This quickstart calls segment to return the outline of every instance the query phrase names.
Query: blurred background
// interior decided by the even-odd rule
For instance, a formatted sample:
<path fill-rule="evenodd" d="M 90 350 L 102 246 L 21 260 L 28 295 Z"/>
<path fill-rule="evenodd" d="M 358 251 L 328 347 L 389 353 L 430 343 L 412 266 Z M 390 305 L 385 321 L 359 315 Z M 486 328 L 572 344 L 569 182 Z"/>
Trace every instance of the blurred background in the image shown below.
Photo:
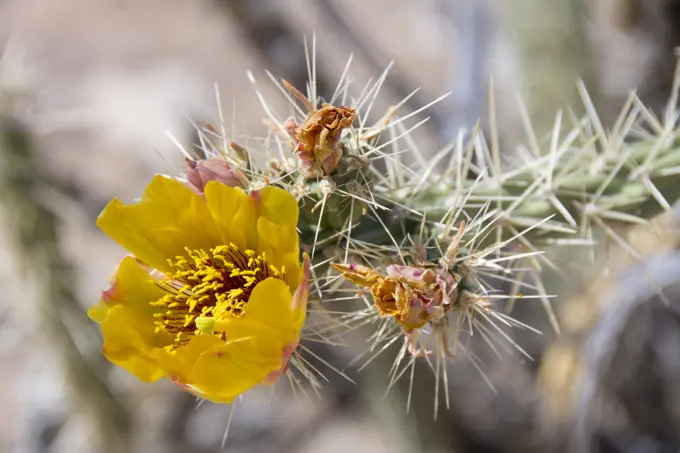
<path fill-rule="evenodd" d="M 394 62 L 373 115 L 377 117 L 417 87 L 423 87 L 404 107 L 411 111 L 450 91 L 452 95 L 428 110 L 429 121 L 415 134 L 422 152 L 433 154 L 462 128 L 471 129 L 479 118 L 487 118 L 491 79 L 502 147 L 508 158 L 525 137 L 516 95 L 521 94 L 538 133 L 547 133 L 559 108 L 581 109 L 575 82 L 582 78 L 605 124 L 612 124 L 632 88 L 653 111 L 661 111 L 669 97 L 680 34 L 680 1 L 670 0 L 47 0 L 1 0 L 0 5 L 0 44 L 7 49 L 1 70 L 30 105 L 16 126 L 31 138 L 36 174 L 24 183 L 59 215 L 16 219 L 21 211 L 3 210 L 0 255 L 0 451 L 15 453 L 67 452 L 219 452 L 231 408 L 206 403 L 197 408 L 195 399 L 166 382 L 145 385 L 100 359 L 98 334 L 84 316 L 84 309 L 96 302 L 123 251 L 95 228 L 94 218 L 113 195 L 128 201 L 139 195 L 152 174 L 180 172 L 183 158 L 165 131 L 186 145 L 194 140 L 192 122 L 217 121 L 216 83 L 235 141 L 264 134 L 263 112 L 246 71 L 251 70 L 263 95 L 284 112 L 284 99 L 268 81 L 265 69 L 303 89 L 307 78 L 303 40 L 316 32 L 319 90 L 329 98 L 351 53 L 356 88 Z M 680 452 L 680 208 L 676 216 L 668 214 L 627 234 L 643 259 L 637 261 L 619 249 L 600 249 L 597 272 L 570 265 L 568 281 L 555 282 L 562 335 L 554 336 L 539 304 L 518 306 L 516 316 L 547 334 L 541 337 L 520 335 L 515 339 L 537 359 L 533 361 L 490 359 L 483 367 L 498 392 L 493 393 L 469 362 L 458 360 L 449 369 L 451 408 L 432 420 L 434 384 L 427 369 L 416 375 L 411 412 L 406 414 L 405 388 L 397 388 L 383 400 L 392 355 L 357 374 L 347 363 L 361 350 L 361 340 L 340 351 L 318 346 L 314 351 L 358 378 L 355 386 L 328 369 L 329 385 L 307 399 L 280 385 L 271 408 L 266 391 L 249 393 L 235 411 L 224 451 L 233 452 L 641 452 Z M 30 235 L 17 236 L 17 221 L 25 231 L 58 241 L 58 258 L 40 256 Z M 34 269 L 57 258 L 60 273 L 47 284 Z M 671 304 L 664 304 L 644 277 L 650 271 Z M 42 302 L 46 293 L 64 304 Z"/>

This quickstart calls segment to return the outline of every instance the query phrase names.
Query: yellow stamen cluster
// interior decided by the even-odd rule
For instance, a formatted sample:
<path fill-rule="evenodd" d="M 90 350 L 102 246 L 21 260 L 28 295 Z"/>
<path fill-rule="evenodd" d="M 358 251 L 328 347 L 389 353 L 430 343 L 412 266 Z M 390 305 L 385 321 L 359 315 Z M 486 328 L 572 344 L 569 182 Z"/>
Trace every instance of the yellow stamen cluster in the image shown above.
<path fill-rule="evenodd" d="M 188 343 L 193 336 L 201 332 L 214 334 L 222 339 L 226 339 L 220 325 L 232 318 L 236 318 L 245 315 L 247 302 L 254 287 L 260 282 L 270 277 L 285 279 L 285 268 L 280 270 L 268 263 L 264 254 L 258 255 L 252 250 L 241 251 L 233 244 L 213 248 L 208 251 L 187 249 L 187 257 L 181 256 L 168 260 L 171 271 L 166 274 L 165 278 L 157 283 L 167 294 L 150 304 L 166 310 L 155 314 L 156 332 L 165 331 L 175 335 L 174 343 L 165 349 L 169 352 L 174 352 L 178 346 Z"/>

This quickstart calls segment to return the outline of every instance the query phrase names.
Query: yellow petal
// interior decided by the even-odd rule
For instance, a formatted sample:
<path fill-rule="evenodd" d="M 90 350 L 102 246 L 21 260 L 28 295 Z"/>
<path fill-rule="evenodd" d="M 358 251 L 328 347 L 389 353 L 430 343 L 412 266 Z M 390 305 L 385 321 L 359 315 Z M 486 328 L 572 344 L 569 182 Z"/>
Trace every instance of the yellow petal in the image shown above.
<path fill-rule="evenodd" d="M 219 338 L 213 335 L 206 334 L 204 335 L 195 335 L 187 345 L 178 348 L 176 353 L 166 367 L 169 377 L 179 384 L 191 384 L 191 376 L 196 362 L 201 355 L 206 352 L 215 350 L 222 346 L 225 342 Z"/>
<path fill-rule="evenodd" d="M 273 223 L 265 218 L 259 218 L 257 225 L 257 232 L 259 236 L 259 244 L 257 251 L 266 255 L 267 262 L 273 265 L 279 269 L 285 268 L 287 276 L 287 281 L 293 290 L 297 286 L 299 275 L 299 256 L 298 235 L 296 231 Z"/>
<path fill-rule="evenodd" d="M 276 224 L 290 228 L 296 228 L 298 221 L 298 204 L 292 194 L 281 188 L 274 186 L 268 186 L 258 191 L 254 191 L 251 196 L 256 200 L 258 216 L 263 217 Z"/>
<path fill-rule="evenodd" d="M 203 191 L 212 216 L 220 233 L 221 243 L 225 245 L 233 243 L 241 250 L 253 249 L 257 248 L 257 237 L 255 233 L 256 223 L 254 208 L 248 197 L 241 189 L 229 187 L 216 181 L 209 181 Z"/>
<path fill-rule="evenodd" d="M 256 285 L 247 303 L 245 316 L 234 320 L 229 324 L 226 333 L 228 339 L 233 340 L 266 334 L 275 336 L 280 339 L 280 343 L 285 344 L 290 342 L 299 332 L 304 322 L 306 303 L 303 305 L 295 303 L 287 284 L 282 280 L 274 278 L 269 278 Z"/>
<path fill-rule="evenodd" d="M 252 292 L 246 307 L 246 316 L 234 321 L 247 320 L 252 320 L 266 325 L 277 330 L 286 330 L 290 328 L 295 328 L 290 323 L 293 314 L 292 295 L 286 283 L 281 280 L 273 278 L 268 278 L 257 285 Z"/>
<path fill-rule="evenodd" d="M 278 343 L 269 347 L 271 343 L 264 343 L 262 338 L 251 337 L 235 341 L 230 341 L 213 350 L 202 353 L 195 364 L 191 374 L 190 385 L 203 397 L 214 402 L 230 402 L 235 397 L 259 385 L 267 375 L 280 367 L 280 352 L 284 346 Z"/>
<path fill-rule="evenodd" d="M 134 204 L 124 205 L 118 198 L 111 201 L 97 219 L 97 224 L 104 232 L 129 251 L 143 261 L 153 267 L 165 271 L 169 270 L 166 259 L 186 254 L 184 248 L 205 250 L 220 244 L 220 237 L 205 200 L 177 180 L 161 176 L 155 176 L 147 187 L 140 202 Z"/>
<path fill-rule="evenodd" d="M 122 260 L 113 278 L 113 283 L 110 289 L 104 292 L 102 296 L 104 302 L 111 306 L 121 304 L 125 305 L 131 308 L 142 308 L 153 311 L 149 304 L 165 295 L 165 292 L 155 284 L 148 272 L 139 264 L 135 258 L 128 256 Z"/>
<path fill-rule="evenodd" d="M 104 353 L 110 361 L 128 370 L 144 381 L 155 381 L 165 374 L 163 362 L 169 357 L 162 348 L 173 341 L 173 336 L 165 332 L 156 333 L 153 315 L 157 310 L 148 303 L 161 297 L 165 293 L 152 282 L 147 272 L 131 257 L 126 257 L 118 267 L 111 289 L 104 292 L 102 300 L 88 311 L 88 315 L 94 320 L 102 324 L 102 331 L 104 338 Z"/>
<path fill-rule="evenodd" d="M 292 290 L 296 289 L 299 278 L 299 239 L 297 231 L 297 225 L 299 213 L 297 202 L 291 194 L 283 189 L 271 185 L 261 190 L 253 192 L 251 196 L 255 204 L 258 217 L 257 224 L 257 231 L 259 238 L 258 252 L 266 254 L 268 262 L 279 268 L 286 266 L 287 281 Z"/>
<path fill-rule="evenodd" d="M 285 280 L 289 287 L 291 291 L 295 291 L 299 287 L 301 275 L 301 270 L 299 262 L 299 250 L 283 255 L 282 262 L 282 267 L 285 268 Z"/>
<path fill-rule="evenodd" d="M 285 266 L 286 272 L 286 280 L 291 288 L 295 289 L 299 280 L 299 243 L 297 231 L 298 207 L 295 198 L 288 192 L 280 188 L 270 186 L 258 191 L 253 191 L 249 197 L 241 189 L 228 187 L 212 180 L 206 186 L 204 193 L 212 215 L 220 231 L 222 244 L 234 243 L 241 250 L 253 250 L 260 254 L 264 253 L 268 262 L 280 269 Z"/>
<path fill-rule="evenodd" d="M 87 312 L 89 318 L 96 322 L 100 324 L 104 322 L 108 316 L 109 307 L 102 299 L 98 303 L 90 307 Z"/>
<path fill-rule="evenodd" d="M 309 282 L 311 267 L 310 259 L 307 253 L 304 253 L 303 258 L 303 266 L 301 279 L 299 285 L 293 295 L 293 298 L 291 304 L 296 328 L 298 331 L 302 329 L 305 321 L 307 306 L 309 291 Z"/>
<path fill-rule="evenodd" d="M 302 290 L 295 299 L 284 281 L 274 278 L 269 278 L 259 283 L 254 289 L 249 299 L 245 316 L 231 321 L 226 328 L 227 343 L 204 353 L 197 360 L 191 375 L 190 385 L 205 398 L 219 402 L 228 402 L 237 395 L 258 385 L 281 369 L 288 348 L 298 340 L 300 330 L 304 322 L 306 306 L 306 295 Z"/>
<path fill-rule="evenodd" d="M 164 332 L 155 333 L 155 327 L 153 315 L 163 309 L 151 307 L 150 303 L 159 299 L 165 294 L 153 281 L 145 269 L 132 257 L 127 257 L 122 260 L 115 274 L 111 288 L 103 293 L 100 302 L 89 309 L 88 314 L 90 318 L 99 323 L 104 323 L 108 317 L 110 309 L 116 306 L 124 306 L 135 319 L 135 327 L 141 335 L 145 337 L 147 342 L 160 346 L 164 346 L 171 343 L 173 339 L 171 335 Z"/>
<path fill-rule="evenodd" d="M 102 331 L 104 338 L 103 354 L 113 363 L 124 368 L 135 375 L 141 380 L 147 382 L 155 381 L 166 374 L 162 364 L 168 360 L 167 355 L 162 346 L 149 341 L 150 336 L 147 328 L 151 327 L 138 319 L 133 312 L 123 305 L 118 305 L 111 308 L 106 319 L 102 325 Z"/>

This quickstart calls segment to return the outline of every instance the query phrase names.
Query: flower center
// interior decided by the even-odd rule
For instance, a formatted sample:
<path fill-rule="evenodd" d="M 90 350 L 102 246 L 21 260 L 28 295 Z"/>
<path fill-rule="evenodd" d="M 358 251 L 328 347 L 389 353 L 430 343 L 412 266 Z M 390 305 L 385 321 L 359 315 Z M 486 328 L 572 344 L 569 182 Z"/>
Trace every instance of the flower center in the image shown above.
<path fill-rule="evenodd" d="M 166 310 L 155 314 L 156 332 L 164 331 L 175 335 L 174 343 L 164 348 L 169 352 L 175 352 L 177 347 L 187 344 L 194 335 L 201 333 L 211 333 L 225 340 L 225 333 L 219 328 L 220 322 L 243 316 L 246 312 L 247 303 L 252 291 L 258 283 L 270 277 L 285 279 L 285 267 L 280 270 L 267 262 L 264 254 L 258 255 L 252 250 L 241 251 L 233 244 L 212 248 L 207 252 L 203 250 L 187 250 L 188 257 L 179 256 L 168 260 L 171 269 L 157 285 L 167 293 L 158 300 L 151 302 L 152 306 Z"/>

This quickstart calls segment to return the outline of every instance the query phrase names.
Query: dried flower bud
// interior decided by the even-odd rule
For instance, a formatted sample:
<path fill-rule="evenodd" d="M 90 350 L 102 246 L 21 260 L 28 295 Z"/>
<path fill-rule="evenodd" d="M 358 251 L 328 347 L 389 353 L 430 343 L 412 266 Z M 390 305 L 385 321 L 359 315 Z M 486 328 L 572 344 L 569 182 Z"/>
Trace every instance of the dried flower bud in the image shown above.
<path fill-rule="evenodd" d="M 438 322 L 448 311 L 457 297 L 457 280 L 452 274 L 440 269 L 392 265 L 387 267 L 387 276 L 382 275 L 376 271 L 366 266 L 333 264 L 334 268 L 342 273 L 344 278 L 360 286 L 369 287 L 377 308 L 381 315 L 393 317 L 406 331 L 423 327 L 427 322 Z"/>
<path fill-rule="evenodd" d="M 355 116 L 355 110 L 343 107 L 337 107 L 324 103 L 322 108 L 312 113 L 307 119 L 304 124 L 294 130 L 293 134 L 297 144 L 295 151 L 301 163 L 301 170 L 304 176 L 309 178 L 329 176 L 335 169 L 342 155 L 342 150 L 338 144 L 343 130 L 351 125 Z M 293 123 L 287 122 L 286 129 L 290 135 Z"/>
<path fill-rule="evenodd" d="M 210 181 L 217 181 L 231 187 L 239 187 L 246 188 L 249 182 L 245 175 L 237 168 L 233 168 L 226 162 L 220 159 L 214 158 L 204 160 L 194 161 L 189 159 L 185 159 L 187 170 L 187 178 L 189 183 L 193 189 L 202 194 L 206 184 Z"/>

